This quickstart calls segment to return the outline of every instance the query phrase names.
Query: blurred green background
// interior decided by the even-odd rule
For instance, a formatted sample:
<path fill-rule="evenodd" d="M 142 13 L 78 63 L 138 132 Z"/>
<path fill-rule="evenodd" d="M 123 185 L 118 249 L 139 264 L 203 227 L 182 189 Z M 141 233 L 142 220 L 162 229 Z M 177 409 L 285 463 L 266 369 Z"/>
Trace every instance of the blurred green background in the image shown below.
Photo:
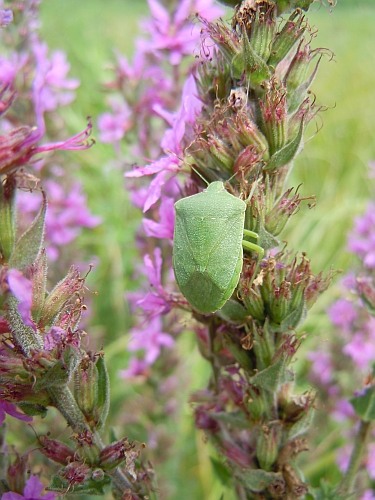
<path fill-rule="evenodd" d="M 367 164 L 375 155 L 375 2 L 371 0 L 338 0 L 338 6 L 331 12 L 323 6 L 315 5 L 309 15 L 310 23 L 319 31 L 311 46 L 328 48 L 334 52 L 334 60 L 324 57 L 312 88 L 318 103 L 327 107 L 307 128 L 305 148 L 298 158 L 287 186 L 300 186 L 301 196 L 316 195 L 317 206 L 310 210 L 304 205 L 280 237 L 288 241 L 288 248 L 306 252 L 311 261 L 314 273 L 332 268 L 346 270 L 357 263 L 345 250 L 347 233 L 355 216 L 363 212 L 369 199 L 374 198 L 375 180 L 369 180 Z M 116 372 L 126 367 L 127 333 L 132 323 L 124 297 L 124 291 L 134 288 L 132 277 L 137 254 L 132 241 L 141 215 L 132 209 L 124 189 L 123 170 L 115 163 L 112 147 L 98 143 L 91 150 L 70 156 L 79 167 L 76 173 L 84 184 L 92 213 L 103 217 L 104 223 L 94 231 L 86 231 L 78 244 L 89 255 L 99 255 L 100 263 L 91 274 L 88 282 L 91 289 L 100 293 L 92 299 L 89 331 L 93 346 L 100 346 L 103 340 L 111 378 L 113 405 L 110 423 L 114 424 L 128 404 L 142 404 L 138 389 L 119 379 Z M 121 53 L 131 56 L 135 36 L 139 33 L 138 19 L 148 11 L 145 0 L 46 0 L 42 5 L 42 35 L 52 49 L 59 48 L 67 52 L 71 67 L 71 75 L 82 80 L 75 103 L 63 112 L 71 131 L 75 133 L 84 127 L 86 115 L 91 115 L 95 125 L 99 114 L 105 110 L 104 95 L 101 83 L 109 79 L 108 63 L 112 61 L 115 46 Z M 192 388 L 203 387 L 208 368 L 196 353 L 193 336 L 186 334 L 181 337 L 179 348 L 184 355 L 183 369 L 187 372 L 186 385 L 180 395 L 182 413 L 180 422 L 167 430 L 175 440 L 174 453 L 157 471 L 162 485 L 168 477 L 169 491 L 162 498 L 183 500 L 193 498 L 219 500 L 223 487 L 214 479 L 208 456 L 210 450 L 203 442 L 201 434 L 195 433 L 187 400 Z M 300 353 L 296 369 L 301 376 L 305 373 L 304 352 L 328 336 L 330 330 L 324 310 L 339 292 L 336 284 L 317 303 L 304 326 L 309 337 Z M 325 457 L 313 455 L 308 473 L 313 481 L 324 475 L 335 477 L 334 457 L 328 446 Z M 116 428 L 117 433 L 142 440 L 146 438 L 143 429 L 150 423 L 140 421 L 131 428 Z M 224 500 L 232 500 L 231 494 L 227 490 Z"/>

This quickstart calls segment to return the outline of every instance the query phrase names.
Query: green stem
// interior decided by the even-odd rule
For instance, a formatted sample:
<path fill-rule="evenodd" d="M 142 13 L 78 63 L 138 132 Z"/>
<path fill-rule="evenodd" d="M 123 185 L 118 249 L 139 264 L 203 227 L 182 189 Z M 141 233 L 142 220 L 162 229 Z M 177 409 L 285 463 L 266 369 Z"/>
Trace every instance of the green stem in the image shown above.
<path fill-rule="evenodd" d="M 351 456 L 348 468 L 342 480 L 341 484 L 339 488 L 340 493 L 346 494 L 355 493 L 354 489 L 357 473 L 359 469 L 361 464 L 362 458 L 366 449 L 370 434 L 371 428 L 371 422 L 367 422 L 362 420 L 355 440 L 355 445 L 353 450 Z"/>
<path fill-rule="evenodd" d="M 66 387 L 54 387 L 48 389 L 48 393 L 52 401 L 52 404 L 58 409 L 65 419 L 70 427 L 76 432 L 80 432 L 84 429 L 88 430 L 92 436 L 93 442 L 94 445 L 101 450 L 105 447 L 98 433 L 90 428 L 83 414 L 77 404 L 70 390 Z M 133 486 L 118 468 L 112 475 L 113 484 L 122 496 L 126 490 L 135 491 Z M 92 458 L 95 460 L 96 456 Z"/>

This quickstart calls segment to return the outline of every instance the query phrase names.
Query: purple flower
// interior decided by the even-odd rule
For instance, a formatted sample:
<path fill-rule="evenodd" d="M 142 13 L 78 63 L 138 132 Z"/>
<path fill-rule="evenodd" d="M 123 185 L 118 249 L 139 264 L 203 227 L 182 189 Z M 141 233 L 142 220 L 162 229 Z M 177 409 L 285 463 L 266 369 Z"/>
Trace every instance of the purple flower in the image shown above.
<path fill-rule="evenodd" d="M 0 401 L 0 426 L 2 425 L 5 419 L 6 414 L 23 421 L 30 422 L 32 421 L 32 417 L 28 416 L 21 412 L 19 410 L 16 405 L 13 404 L 5 401 Z"/>
<path fill-rule="evenodd" d="M 358 332 L 354 334 L 352 339 L 343 349 L 343 353 L 349 356 L 353 361 L 361 370 L 365 370 L 369 365 L 369 364 L 375 360 L 375 345 L 373 339 L 368 339 L 366 335 L 362 332 Z"/>
<path fill-rule="evenodd" d="M 371 269 L 375 268 L 375 204 L 370 202 L 364 215 L 355 219 L 354 227 L 348 238 L 348 246 L 349 250 L 357 255 L 363 262 L 365 266 Z"/>
<path fill-rule="evenodd" d="M 152 365 L 159 356 L 162 347 L 166 347 L 171 348 L 174 344 L 174 339 L 169 334 L 162 332 L 162 322 L 160 316 L 155 316 L 148 322 L 137 328 L 133 328 L 131 331 L 132 336 L 128 348 L 130 352 L 141 350 L 145 351 L 144 361 L 148 365 Z"/>
<path fill-rule="evenodd" d="M 11 53 L 8 59 L 4 57 L 0 57 L 0 80 L 2 85 L 7 85 L 13 83 L 17 75 L 21 70 L 27 61 L 27 55 L 23 54 Z"/>
<path fill-rule="evenodd" d="M 347 329 L 351 329 L 350 328 L 357 317 L 357 312 L 352 302 L 345 299 L 339 299 L 328 309 L 328 313 L 331 321 L 334 325 Z"/>
<path fill-rule="evenodd" d="M 121 370 L 119 373 L 120 377 L 126 379 L 130 379 L 135 377 L 144 376 L 148 376 L 149 366 L 144 360 L 141 360 L 137 358 L 131 358 L 129 362 L 129 367 L 125 370 Z"/>
<path fill-rule="evenodd" d="M 9 25 L 13 20 L 13 12 L 9 9 L 0 9 L 0 27 L 5 27 Z"/>
<path fill-rule="evenodd" d="M 375 443 L 369 443 L 367 453 L 366 468 L 371 479 L 374 480 L 375 478 Z"/>
<path fill-rule="evenodd" d="M 167 314 L 171 309 L 170 303 L 171 299 L 170 295 L 165 290 L 161 282 L 161 274 L 162 264 L 161 249 L 157 247 L 154 250 L 153 260 L 148 253 L 144 258 L 144 266 L 143 271 L 145 275 L 147 275 L 149 282 L 152 288 L 152 291 L 140 296 L 135 296 L 133 300 L 138 307 L 142 308 L 149 320 L 158 316 Z"/>
<path fill-rule="evenodd" d="M 4 135 L 0 136 L 0 174 L 6 174 L 22 166 L 28 165 L 37 154 L 55 150 L 77 150 L 88 149 L 94 143 L 87 139 L 91 135 L 92 125 L 90 119 L 86 128 L 81 132 L 66 140 L 37 146 L 45 132 L 45 126 L 42 107 L 37 105 L 36 112 L 37 126 L 32 128 L 27 126 L 22 126 L 12 130 Z"/>
<path fill-rule="evenodd" d="M 54 349 L 54 347 L 60 344 L 61 344 L 62 339 L 64 339 L 67 335 L 67 331 L 57 326 L 53 326 L 49 332 L 45 335 L 44 340 L 44 349 L 48 351 Z"/>
<path fill-rule="evenodd" d="M 17 299 L 19 301 L 18 306 L 18 310 L 21 316 L 24 323 L 30 326 L 35 326 L 31 318 L 32 292 L 32 282 L 23 275 L 19 270 L 15 269 L 9 269 L 7 275 L 7 282 L 10 290 Z"/>
<path fill-rule="evenodd" d="M 38 88 L 40 100 L 45 111 L 52 111 L 58 108 L 59 106 L 68 104 L 74 100 L 75 94 L 71 91 L 78 87 L 80 82 L 76 79 L 70 79 L 66 77 L 71 65 L 66 60 L 66 55 L 61 51 L 57 51 L 53 52 L 50 59 L 48 59 L 48 48 L 46 44 L 41 42 L 35 42 L 33 45 L 33 50 L 36 63 L 36 72 L 34 85 Z"/>
<path fill-rule="evenodd" d="M 44 494 L 46 495 L 41 496 L 44 486 L 36 475 L 32 475 L 27 481 L 24 490 L 23 495 L 13 492 L 8 492 L 3 494 L 2 499 L 5 500 L 54 500 L 57 495 L 51 492 Z"/>
<path fill-rule="evenodd" d="M 173 239 L 174 226 L 175 214 L 174 205 L 175 199 L 169 198 L 162 196 L 159 211 L 159 223 L 151 219 L 143 218 L 143 225 L 145 230 L 145 234 L 150 237 L 160 238 L 164 238 Z"/>
<path fill-rule="evenodd" d="M 362 495 L 360 500 L 375 500 L 375 496 L 373 491 L 371 490 L 366 490 L 364 494 Z"/>
<path fill-rule="evenodd" d="M 344 399 L 339 399 L 336 403 L 335 408 L 332 412 L 331 414 L 332 416 L 336 421 L 341 423 L 346 421 L 355 417 L 355 412 L 353 407 L 349 402 L 348 400 Z"/>
<path fill-rule="evenodd" d="M 47 248 L 47 254 L 51 260 L 56 260 L 59 255 L 59 251 L 58 247 L 71 243 L 80 233 L 82 227 L 92 228 L 96 226 L 101 222 L 101 218 L 91 214 L 86 206 L 87 198 L 82 192 L 82 187 L 79 183 L 75 183 L 67 193 L 60 184 L 53 180 L 46 180 L 45 185 L 48 196 L 48 209 L 46 217 L 46 239 L 50 244 Z M 18 199 L 18 204 L 19 210 L 25 214 L 34 214 L 39 209 L 40 201 L 32 193 L 20 192 Z"/>
<path fill-rule="evenodd" d="M 154 107 L 162 117 L 173 126 L 165 131 L 161 144 L 163 149 L 167 156 L 162 157 L 161 159 L 144 167 L 139 167 L 133 171 L 125 173 L 125 177 L 139 177 L 157 174 L 150 184 L 149 191 L 143 210 L 145 212 L 159 200 L 162 188 L 166 182 L 168 173 L 171 172 L 176 175 L 180 168 L 180 158 L 183 154 L 182 141 L 185 135 L 187 124 L 193 124 L 196 116 L 201 109 L 202 105 L 201 101 L 196 97 L 197 93 L 196 84 L 192 74 L 186 81 L 184 86 L 182 98 L 182 104 L 178 112 L 174 114 L 167 112 L 160 107 Z"/>
<path fill-rule="evenodd" d="M 342 473 L 346 472 L 346 471 L 348 467 L 352 450 L 353 446 L 350 444 L 346 444 L 340 448 L 339 449 L 336 454 L 336 462 L 339 468 Z"/>
<path fill-rule="evenodd" d="M 105 143 L 116 142 L 123 138 L 125 134 L 132 126 L 131 115 L 131 111 L 126 102 L 119 102 L 112 99 L 109 104 L 113 112 L 106 112 L 101 115 L 98 120 L 98 127 L 100 134 L 100 140 Z"/>
<path fill-rule="evenodd" d="M 328 352 L 323 352 L 317 351 L 315 352 L 311 352 L 307 354 L 307 358 L 312 362 L 311 373 L 312 378 L 322 384 L 325 385 L 331 382 L 332 378 L 332 374 L 333 368 L 331 358 L 331 354 Z"/>
<path fill-rule="evenodd" d="M 200 36 L 200 31 L 198 27 L 191 24 L 188 18 L 199 10 L 200 14 L 210 20 L 222 14 L 222 9 L 214 6 L 212 0 L 198 0 L 182 0 L 177 9 L 172 15 L 156 0 L 148 0 L 149 7 L 153 19 L 142 22 L 142 28 L 150 34 L 150 41 L 144 41 L 145 49 L 157 56 L 159 51 L 167 51 L 169 54 L 169 62 L 173 65 L 178 65 L 184 55 L 191 55 L 196 47 L 197 42 Z"/>

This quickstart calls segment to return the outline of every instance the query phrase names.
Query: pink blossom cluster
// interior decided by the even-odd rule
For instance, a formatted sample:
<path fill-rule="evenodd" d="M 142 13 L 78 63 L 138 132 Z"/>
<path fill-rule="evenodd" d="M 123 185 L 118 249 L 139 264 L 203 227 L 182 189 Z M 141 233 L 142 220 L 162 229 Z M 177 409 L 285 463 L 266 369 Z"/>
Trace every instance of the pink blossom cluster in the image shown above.
<path fill-rule="evenodd" d="M 69 77 L 70 66 L 64 52 L 58 50 L 50 52 L 46 43 L 39 38 L 35 27 L 39 26 L 38 9 L 39 0 L 31 0 L 20 6 L 12 6 L 16 9 L 21 9 L 23 21 L 22 26 L 8 26 L 12 29 L 3 40 L 3 51 L 0 57 L 0 88 L 1 102 L 0 111 L 3 115 L 0 124 L 0 163 L 1 173 L 6 173 L 17 167 L 33 164 L 35 173 L 42 179 L 41 186 L 49 192 L 49 207 L 46 239 L 48 255 L 54 261 L 59 255 L 59 248 L 73 241 L 81 231 L 81 227 L 93 227 L 100 223 L 100 219 L 90 214 L 82 188 L 78 182 L 69 183 L 68 176 L 62 176 L 63 169 L 52 163 L 48 156 L 42 160 L 38 154 L 59 149 L 71 150 L 89 147 L 92 142 L 87 141 L 92 129 L 90 119 L 86 130 L 67 140 L 60 140 L 64 131 L 59 113 L 60 107 L 70 104 L 75 98 L 75 90 L 79 85 L 79 79 Z M 23 193 L 19 201 L 18 209 L 25 218 L 25 222 L 29 222 L 31 215 L 35 215 L 40 203 L 36 197 Z M 59 130 L 46 129 L 45 120 L 46 113 L 52 122 L 60 122 Z M 34 176 L 23 187 L 32 190 L 40 180 Z M 9 24 L 10 14 L 4 11 L 3 18 Z M 8 156 L 9 150 L 16 153 Z"/>
<path fill-rule="evenodd" d="M 46 232 L 45 237 L 49 244 L 46 250 L 48 256 L 51 261 L 57 260 L 59 256 L 61 248 L 75 240 L 81 232 L 81 228 L 92 228 L 97 226 L 101 222 L 101 218 L 90 213 L 87 207 L 87 197 L 82 190 L 82 185 L 78 182 L 74 182 L 68 192 L 54 179 L 46 179 L 43 183 L 43 187 L 48 194 L 48 209 L 46 217 Z M 23 223 L 30 222 L 40 208 L 41 202 L 40 198 L 33 193 L 24 191 L 19 194 L 18 199 L 18 209 L 23 215 Z"/>
<path fill-rule="evenodd" d="M 210 21 L 224 12 L 211 0 L 187 0 L 172 2 L 168 9 L 156 0 L 148 0 L 151 16 L 140 24 L 147 37 L 142 36 L 136 40 L 136 49 L 132 66 L 123 55 L 116 53 L 115 79 L 106 85 L 111 92 L 108 104 L 111 110 L 101 115 L 98 121 L 101 141 L 112 143 L 121 158 L 121 141 L 126 142 L 137 136 L 136 146 L 131 150 L 136 157 L 147 155 L 144 166 L 137 165 L 124 175 L 128 179 L 146 178 L 144 184 L 127 183 L 134 205 L 142 209 L 145 214 L 142 229 L 138 236 L 139 249 L 143 254 L 143 264 L 137 272 L 146 278 L 146 289 L 142 292 L 129 294 L 128 298 L 133 308 L 141 312 L 142 321 L 131 331 L 129 350 L 143 352 L 143 356 L 130 359 L 129 367 L 120 374 L 125 378 L 147 374 L 149 366 L 155 362 L 163 348 L 171 348 L 174 344 L 173 335 L 179 332 L 180 328 L 176 322 L 165 334 L 165 317 L 171 310 L 176 300 L 173 291 L 170 256 L 174 227 L 174 202 L 181 197 L 182 187 L 176 175 L 183 170 L 182 159 L 183 151 L 193 139 L 193 127 L 203 104 L 198 98 L 194 74 L 195 62 L 187 58 L 197 50 L 200 34 L 200 28 L 191 22 L 197 10 Z M 144 237 L 154 238 L 154 246 L 150 249 L 149 240 L 146 246 Z"/>
<path fill-rule="evenodd" d="M 359 258 L 363 266 L 359 278 L 353 273 L 348 274 L 341 280 L 342 297 L 335 301 L 328 309 L 329 318 L 335 329 L 335 334 L 327 339 L 322 338 L 318 350 L 309 353 L 308 358 L 311 362 L 310 377 L 315 386 L 319 386 L 319 394 L 324 399 L 333 419 L 345 427 L 344 435 L 347 442 L 337 453 L 337 464 L 342 472 L 347 469 L 353 445 L 350 443 L 355 435 L 359 420 L 348 398 L 359 392 L 366 384 L 367 377 L 372 373 L 375 360 L 375 317 L 370 313 L 361 291 L 364 283 L 372 287 L 373 282 L 373 270 L 375 266 L 375 205 L 370 202 L 363 216 L 355 217 L 353 229 L 348 236 L 348 249 Z M 371 480 L 375 481 L 375 445 L 370 443 L 365 461 L 367 471 Z M 366 500 L 375 498 L 373 491 L 367 490 L 361 500 Z M 344 373 L 352 373 L 351 378 L 346 377 Z"/>

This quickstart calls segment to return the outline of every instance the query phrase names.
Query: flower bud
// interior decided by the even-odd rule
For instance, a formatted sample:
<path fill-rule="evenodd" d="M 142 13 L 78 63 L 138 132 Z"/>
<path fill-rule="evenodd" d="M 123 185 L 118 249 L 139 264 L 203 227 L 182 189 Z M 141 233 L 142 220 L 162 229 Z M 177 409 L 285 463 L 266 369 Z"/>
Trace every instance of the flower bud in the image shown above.
<path fill-rule="evenodd" d="M 276 460 L 278 456 L 279 442 L 281 433 L 279 427 L 275 425 L 271 427 L 264 426 L 260 429 L 260 433 L 257 440 L 256 453 L 260 468 L 268 472 L 271 471 L 272 466 Z"/>
<path fill-rule="evenodd" d="M 233 153 L 223 140 L 215 136 L 211 135 L 208 139 L 209 152 L 211 157 L 216 165 L 221 169 L 229 172 L 233 171 L 234 158 Z"/>
<path fill-rule="evenodd" d="M 269 0 L 259 0 L 252 5 L 246 2 L 244 2 L 235 14 L 235 19 L 237 24 L 242 24 L 246 27 L 246 31 L 251 45 L 256 54 L 266 62 L 269 56 L 276 28 L 276 7 L 274 2 Z"/>
<path fill-rule="evenodd" d="M 129 442 L 126 437 L 118 441 L 107 446 L 100 452 L 99 465 L 105 470 L 112 470 L 118 467 L 126 458 L 126 453 L 135 448 L 134 444 Z"/>
<path fill-rule="evenodd" d="M 63 443 L 56 440 L 50 439 L 46 436 L 39 436 L 38 441 L 41 446 L 39 450 L 42 454 L 51 460 L 62 465 L 68 465 L 74 459 L 75 455 L 75 451 Z"/>
<path fill-rule="evenodd" d="M 253 347 L 257 360 L 257 366 L 260 371 L 270 366 L 275 352 L 275 345 L 274 336 L 270 330 L 269 322 L 267 317 L 263 328 L 257 326 L 255 322 L 252 323 L 252 329 Z"/>
<path fill-rule="evenodd" d="M 236 116 L 235 126 L 238 137 L 244 147 L 252 145 L 256 146 L 256 150 L 259 154 L 262 153 L 264 161 L 268 159 L 268 145 L 267 140 L 263 134 L 259 129 L 255 123 L 244 113 L 238 113 Z"/>
<path fill-rule="evenodd" d="M 277 84 L 276 80 L 272 80 L 270 88 L 266 94 L 264 100 L 259 102 L 262 115 L 263 126 L 263 130 L 268 142 L 270 156 L 281 149 L 286 144 L 287 138 L 287 118 L 286 95 L 286 89 L 281 85 Z"/>
<path fill-rule="evenodd" d="M 15 195 L 16 189 L 16 183 L 14 177 L 7 177 L 4 183 L 0 182 L 0 253 L 1 261 L 4 263 L 8 262 L 14 248 L 16 233 Z"/>
<path fill-rule="evenodd" d="M 371 315 L 375 316 L 375 290 L 374 283 L 368 278 L 357 278 L 357 291 L 361 298 L 363 300 Z"/>
<path fill-rule="evenodd" d="M 241 48 L 233 58 L 232 63 L 233 75 L 237 78 L 241 78 L 245 72 L 247 83 L 250 88 L 258 88 L 264 81 L 269 79 L 271 75 L 270 71 L 267 65 L 263 60 L 263 59 L 256 54 L 251 45 L 245 26 L 240 23 L 241 39 Z"/>
<path fill-rule="evenodd" d="M 278 33 L 271 47 L 271 54 L 267 62 L 267 64 L 275 67 L 289 52 L 298 39 L 302 36 L 308 25 L 304 21 L 304 16 L 300 10 L 296 9 L 291 15 L 283 27 L 280 33 Z"/>
<path fill-rule="evenodd" d="M 84 279 L 80 278 L 80 275 L 78 269 L 72 266 L 67 276 L 60 281 L 49 294 L 45 300 L 40 320 L 38 326 L 42 328 L 54 323 L 55 318 L 62 314 L 68 302 L 70 304 L 77 298 L 76 294 L 82 290 L 84 283 Z M 79 308 L 80 304 L 78 304 Z"/>
<path fill-rule="evenodd" d="M 94 360 L 90 358 L 87 354 L 84 359 L 80 363 L 74 375 L 74 396 L 79 407 L 88 421 L 92 421 L 92 413 L 97 402 L 97 395 L 98 373 Z"/>
<path fill-rule="evenodd" d="M 21 457 L 16 454 L 16 458 L 12 465 L 9 466 L 7 472 L 7 479 L 8 485 L 11 491 L 22 494 L 26 483 L 26 475 L 28 467 L 27 460 L 25 456 Z"/>
<path fill-rule="evenodd" d="M 249 386 L 248 390 L 243 399 L 243 403 L 246 409 L 250 414 L 251 417 L 255 420 L 259 420 L 265 412 L 267 408 L 267 403 L 262 391 L 260 389 L 253 386 Z"/>
<path fill-rule="evenodd" d="M 265 313 L 264 304 L 261 296 L 258 290 L 248 286 L 249 282 L 246 280 L 240 280 L 239 287 L 239 296 L 243 302 L 246 309 L 247 316 L 250 316 L 256 320 L 261 321 L 265 320 Z"/>
<path fill-rule="evenodd" d="M 298 187 L 295 194 L 289 197 L 294 188 L 290 188 L 278 199 L 276 203 L 268 213 L 265 218 L 265 227 L 272 235 L 276 236 L 280 234 L 291 216 L 298 212 L 301 201 L 311 200 L 314 204 L 315 197 L 301 198 L 298 196 Z"/>

